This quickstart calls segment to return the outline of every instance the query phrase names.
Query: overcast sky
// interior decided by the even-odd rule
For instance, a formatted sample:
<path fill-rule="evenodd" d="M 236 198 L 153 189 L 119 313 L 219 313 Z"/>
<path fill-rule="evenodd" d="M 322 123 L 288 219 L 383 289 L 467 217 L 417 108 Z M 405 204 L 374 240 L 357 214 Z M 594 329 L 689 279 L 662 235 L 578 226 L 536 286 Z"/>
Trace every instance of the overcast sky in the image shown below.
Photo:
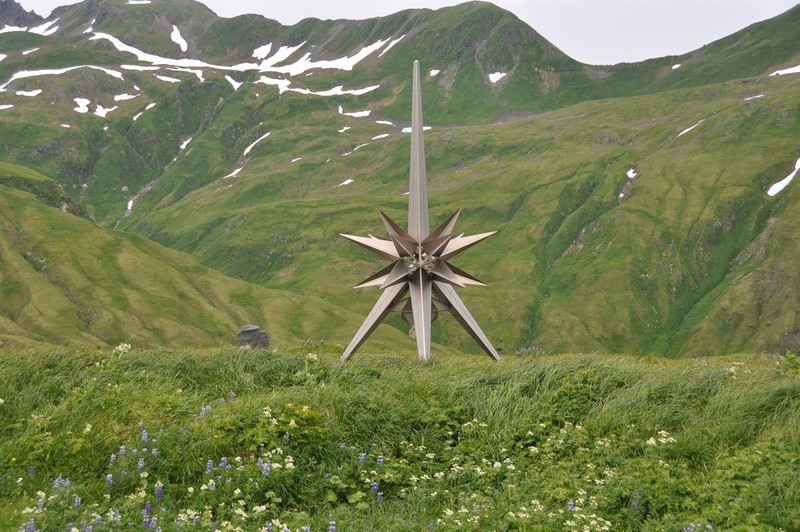
<path fill-rule="evenodd" d="M 612 64 L 686 53 L 741 29 L 753 23 L 776 16 L 797 4 L 798 0 L 493 0 L 493 3 L 514 13 L 565 53 L 582 62 L 592 64 Z M 459 1 L 436 0 L 201 0 L 220 16 L 230 17 L 245 13 L 258 13 L 289 26 L 306 17 L 361 19 L 387 15 L 404 9 L 425 7 L 435 9 L 460 3 Z M 47 16 L 55 6 L 77 3 L 75 0 L 17 0 L 27 9 Z"/>

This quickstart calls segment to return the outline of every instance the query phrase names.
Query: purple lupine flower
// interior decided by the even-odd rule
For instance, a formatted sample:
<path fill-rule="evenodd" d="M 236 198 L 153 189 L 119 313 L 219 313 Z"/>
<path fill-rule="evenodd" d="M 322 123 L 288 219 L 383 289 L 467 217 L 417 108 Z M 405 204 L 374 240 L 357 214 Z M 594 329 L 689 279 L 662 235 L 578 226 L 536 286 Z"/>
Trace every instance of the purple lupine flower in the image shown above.
<path fill-rule="evenodd" d="M 378 482 L 372 482 L 370 486 L 370 489 L 373 494 L 377 494 L 378 492 L 378 486 L 379 488 Z"/>
<path fill-rule="evenodd" d="M 62 488 L 67 488 L 71 487 L 71 482 L 67 479 L 63 479 L 61 475 L 59 475 L 55 480 L 53 484 L 53 488 L 55 489 Z"/>
<path fill-rule="evenodd" d="M 358 463 L 364 463 L 366 455 L 366 452 L 360 452 L 358 456 Z"/>
<path fill-rule="evenodd" d="M 135 448 L 133 450 L 132 448 L 131 454 L 136 455 L 138 454 L 138 450 L 139 449 Z"/>
<path fill-rule="evenodd" d="M 81 499 L 80 496 L 75 496 L 74 500 L 73 501 L 73 507 L 80 507 L 81 503 Z"/>
<path fill-rule="evenodd" d="M 231 391 L 229 394 L 229 399 L 230 401 L 234 401 L 235 400 L 237 396 L 236 396 L 235 392 Z"/>
<path fill-rule="evenodd" d="M 267 462 L 269 463 L 264 464 L 263 467 L 262 476 L 269 476 L 271 469 L 271 463 Z"/>
<path fill-rule="evenodd" d="M 427 528 L 429 531 L 434 529 L 435 527 L 434 522 L 433 524 L 432 522 L 428 524 Z"/>
<path fill-rule="evenodd" d="M 335 532 L 337 531 L 336 522 L 334 521 L 330 521 L 329 523 L 328 532 Z"/>
<path fill-rule="evenodd" d="M 214 469 L 214 461 L 210 459 L 207 461 L 206 468 L 206 472 L 204 473 L 208 474 L 212 473 Z"/>
<path fill-rule="evenodd" d="M 340 448 L 342 451 L 346 451 L 347 450 L 347 446 L 346 443 L 342 442 L 340 446 Z"/>
<path fill-rule="evenodd" d="M 35 532 L 35 524 L 34 519 L 29 519 L 26 524 L 25 531 L 28 532 Z"/>
<path fill-rule="evenodd" d="M 156 456 L 158 454 L 157 447 L 156 449 L 155 447 L 151 449 L 151 455 Z"/>
<path fill-rule="evenodd" d="M 639 504 L 638 501 L 633 501 L 630 506 L 632 508 L 630 509 L 636 510 L 639 508 Z"/>
<path fill-rule="evenodd" d="M 382 503 L 384 502 L 384 493 L 379 491 L 377 494 L 377 503 L 381 504 Z"/>
<path fill-rule="evenodd" d="M 200 516 L 198 515 L 196 515 L 193 519 L 193 524 L 198 524 L 200 520 Z"/>
<path fill-rule="evenodd" d="M 107 487 L 110 487 L 112 485 L 113 481 L 113 475 L 111 474 L 107 474 L 105 483 Z"/>
<path fill-rule="evenodd" d="M 290 435 L 287 433 L 286 432 L 283 436 L 283 439 L 288 440 L 286 441 L 290 440 Z"/>
<path fill-rule="evenodd" d="M 123 445 L 122 445 L 119 450 L 119 454 L 120 456 L 124 456 L 126 453 L 126 447 Z"/>
<path fill-rule="evenodd" d="M 44 499 L 39 499 L 37 502 L 37 509 L 39 512 L 43 511 L 44 506 L 45 502 Z"/>
<path fill-rule="evenodd" d="M 117 455 L 113 453 L 110 456 L 110 463 L 114 463 L 116 461 Z"/>
<path fill-rule="evenodd" d="M 269 521 L 265 523 L 265 527 L 266 532 L 272 532 L 273 528 L 273 523 L 270 521 Z"/>
<path fill-rule="evenodd" d="M 141 441 L 143 444 L 147 444 L 148 440 L 148 431 L 144 429 L 142 429 L 141 434 Z"/>
<path fill-rule="evenodd" d="M 200 412 L 200 417 L 204 417 L 207 414 L 212 410 L 211 404 L 209 404 L 201 407 Z"/>
<path fill-rule="evenodd" d="M 302 527 L 302 532 L 310 532 L 310 527 L 306 526 Z"/>
<path fill-rule="evenodd" d="M 28 469 L 28 474 L 31 480 L 35 479 L 35 473 L 36 475 L 35 467 L 32 465 L 30 465 Z"/>
<path fill-rule="evenodd" d="M 159 480 L 156 484 L 156 494 L 157 500 L 159 503 L 163 501 L 164 487 L 163 485 Z"/>
<path fill-rule="evenodd" d="M 139 458 L 137 465 L 137 469 L 140 473 L 144 468 L 144 458 Z"/>
<path fill-rule="evenodd" d="M 72 532 L 72 529 L 73 527 L 71 522 L 65 525 L 65 528 L 66 532 Z"/>
<path fill-rule="evenodd" d="M 228 463 L 228 461 L 226 457 L 221 457 L 219 467 L 222 469 L 227 470 L 231 470 L 232 466 Z"/>
<path fill-rule="evenodd" d="M 152 504 L 149 500 L 147 501 L 146 501 L 145 505 L 142 511 L 143 518 L 147 518 L 151 515 L 152 511 Z"/>
<path fill-rule="evenodd" d="M 377 458 L 377 465 L 379 466 L 383 466 L 384 464 L 384 457 L 383 455 L 379 455 Z"/>
<path fill-rule="evenodd" d="M 116 525 L 120 524 L 121 518 L 121 514 L 120 512 L 116 510 L 112 510 L 111 513 L 111 517 L 110 519 L 112 524 Z"/>
<path fill-rule="evenodd" d="M 567 504 L 567 510 L 571 512 L 574 511 L 575 507 L 575 504 L 573 500 L 569 500 Z"/>

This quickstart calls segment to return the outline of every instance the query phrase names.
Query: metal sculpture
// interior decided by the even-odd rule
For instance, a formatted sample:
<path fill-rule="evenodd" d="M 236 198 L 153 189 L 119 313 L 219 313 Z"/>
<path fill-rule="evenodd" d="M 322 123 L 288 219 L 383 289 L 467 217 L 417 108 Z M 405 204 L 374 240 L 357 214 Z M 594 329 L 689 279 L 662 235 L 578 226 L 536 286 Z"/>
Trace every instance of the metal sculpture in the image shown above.
<path fill-rule="evenodd" d="M 419 68 L 419 62 L 415 60 L 413 67 L 412 118 L 408 230 L 402 228 L 381 211 L 380 216 L 389 235 L 389 241 L 371 236 L 363 237 L 346 234 L 340 235 L 392 261 L 390 265 L 380 270 L 355 287 L 380 286 L 382 294 L 342 355 L 342 360 L 348 360 L 391 311 L 398 311 L 411 326 L 417 342 L 419 359 L 428 360 L 431 354 L 431 325 L 440 311 L 449 311 L 489 356 L 497 361 L 500 357 L 452 286 L 478 285 L 485 286 L 481 281 L 449 263 L 453 257 L 496 232 L 496 231 L 469 236 L 455 235 L 453 229 L 461 208 L 431 233 L 429 227 L 428 205 Z"/>

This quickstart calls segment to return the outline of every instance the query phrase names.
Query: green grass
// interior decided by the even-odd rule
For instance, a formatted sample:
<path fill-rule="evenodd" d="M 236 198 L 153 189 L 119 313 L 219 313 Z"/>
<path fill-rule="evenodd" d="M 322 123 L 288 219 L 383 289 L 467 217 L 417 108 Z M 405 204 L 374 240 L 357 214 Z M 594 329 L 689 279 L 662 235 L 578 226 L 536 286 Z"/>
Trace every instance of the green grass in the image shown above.
<path fill-rule="evenodd" d="M 142 524 L 145 504 L 166 530 L 191 509 L 200 513 L 199 529 L 209 529 L 213 521 L 252 530 L 273 519 L 296 529 L 325 530 L 333 520 L 339 530 L 424 530 L 432 523 L 436 529 L 501 530 L 681 530 L 696 522 L 720 530 L 796 530 L 800 525 L 798 481 L 800 385 L 797 357 L 735 356 L 682 362 L 602 355 L 511 356 L 498 363 L 463 354 L 437 354 L 431 363 L 420 364 L 413 354 L 366 350 L 348 364 L 337 361 L 342 348 L 312 343 L 277 351 L 189 350 L 74 350 L 0 351 L 0 422 L 7 428 L 0 437 L 0 529 L 14 529 L 32 519 L 37 529 L 55 530 L 100 516 L 107 527 L 114 509 L 123 523 Z M 57 477 L 70 480 L 71 488 L 53 487 Z M 163 500 L 157 501 L 157 485 L 163 485 Z"/>

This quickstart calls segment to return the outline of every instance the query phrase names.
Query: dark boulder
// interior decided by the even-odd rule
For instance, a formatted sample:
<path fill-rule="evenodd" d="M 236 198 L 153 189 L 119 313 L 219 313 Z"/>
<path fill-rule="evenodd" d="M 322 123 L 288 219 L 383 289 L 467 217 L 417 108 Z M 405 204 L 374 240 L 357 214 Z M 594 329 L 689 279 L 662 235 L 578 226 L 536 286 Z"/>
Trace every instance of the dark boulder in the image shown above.
<path fill-rule="evenodd" d="M 243 325 L 239 330 L 236 337 L 237 342 L 240 347 L 269 347 L 269 339 L 267 333 L 259 327 L 255 325 Z"/>

